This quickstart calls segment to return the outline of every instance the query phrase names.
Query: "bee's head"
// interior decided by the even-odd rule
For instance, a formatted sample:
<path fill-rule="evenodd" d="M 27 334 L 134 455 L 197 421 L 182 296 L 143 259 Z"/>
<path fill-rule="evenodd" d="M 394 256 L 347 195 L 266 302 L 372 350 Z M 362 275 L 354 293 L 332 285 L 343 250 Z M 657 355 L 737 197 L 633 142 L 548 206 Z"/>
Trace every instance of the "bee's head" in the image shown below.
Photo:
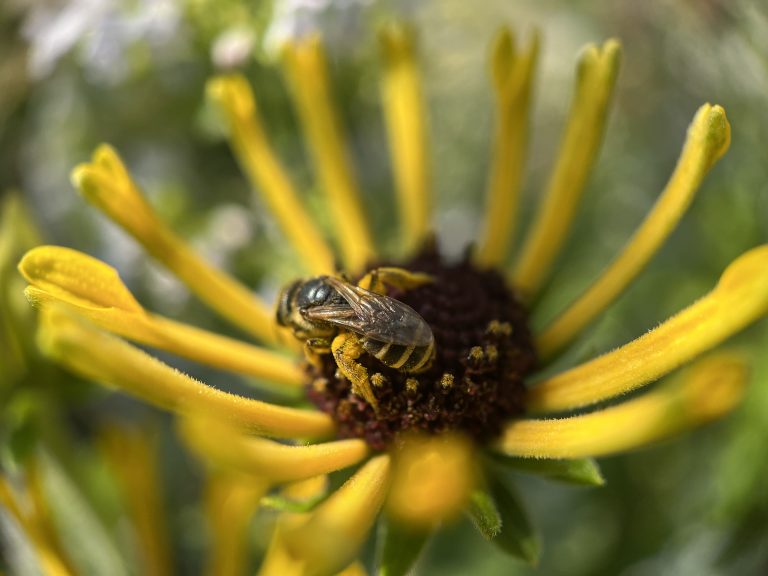
<path fill-rule="evenodd" d="M 281 326 L 291 326 L 291 317 L 293 309 L 296 307 L 295 300 L 296 294 L 301 285 L 301 281 L 297 280 L 282 288 L 278 300 L 276 314 L 276 321 Z"/>
<path fill-rule="evenodd" d="M 328 283 L 326 276 L 320 276 L 308 280 L 301 284 L 296 293 L 295 300 L 295 304 L 299 309 L 303 309 L 330 304 L 338 299 L 338 294 L 334 288 Z"/>
<path fill-rule="evenodd" d="M 302 311 L 315 307 L 344 301 L 338 293 L 327 281 L 327 276 L 319 276 L 305 280 L 297 280 L 283 288 L 279 296 L 276 317 L 277 323 L 282 326 L 290 327 L 297 338 L 304 339 L 311 337 L 325 336 L 331 330 L 327 325 L 309 321 L 303 316 Z"/>

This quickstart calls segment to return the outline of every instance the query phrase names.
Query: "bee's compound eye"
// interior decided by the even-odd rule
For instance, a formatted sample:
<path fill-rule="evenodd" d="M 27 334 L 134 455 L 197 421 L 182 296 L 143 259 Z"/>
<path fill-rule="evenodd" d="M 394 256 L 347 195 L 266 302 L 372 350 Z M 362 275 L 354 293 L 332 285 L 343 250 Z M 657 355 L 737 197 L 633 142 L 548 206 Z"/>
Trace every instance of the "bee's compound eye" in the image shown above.
<path fill-rule="evenodd" d="M 306 285 L 307 291 L 305 295 L 307 305 L 320 305 L 324 304 L 330 295 L 332 290 L 330 286 L 321 279 L 318 279 Z"/>
<path fill-rule="evenodd" d="M 288 326 L 289 322 L 292 304 L 291 303 L 293 296 L 299 287 L 301 282 L 296 281 L 283 288 L 279 296 L 276 314 L 277 323 L 282 326 Z"/>

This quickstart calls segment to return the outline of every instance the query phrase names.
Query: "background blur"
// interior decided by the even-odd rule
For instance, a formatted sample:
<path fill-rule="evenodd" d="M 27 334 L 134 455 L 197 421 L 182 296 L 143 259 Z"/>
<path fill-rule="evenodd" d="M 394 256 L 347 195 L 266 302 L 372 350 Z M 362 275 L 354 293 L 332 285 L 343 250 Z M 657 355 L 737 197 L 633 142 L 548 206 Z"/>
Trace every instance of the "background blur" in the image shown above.
<path fill-rule="evenodd" d="M 730 151 L 706 180 L 688 215 L 646 272 L 589 333 L 574 354 L 586 357 L 637 336 L 710 289 L 729 260 L 768 238 L 768 6 L 763 0 L 485 1 L 280 0 L 257 2 L 226 0 L 4 0 L 0 5 L 0 193 L 22 198 L 44 241 L 84 250 L 113 264 L 147 308 L 203 325 L 221 328 L 171 277 L 145 259 L 139 247 L 77 197 L 69 182 L 69 171 L 103 141 L 115 145 L 164 218 L 208 256 L 269 296 L 294 274 L 294 260 L 265 211 L 253 199 L 228 150 L 221 127 L 204 100 L 204 81 L 217 70 L 240 69 L 252 80 L 270 135 L 313 211 L 323 212 L 291 104 L 275 60 L 283 39 L 320 29 L 330 49 L 335 93 L 378 239 L 385 245 L 393 227 L 392 184 L 379 99 L 376 28 L 394 16 L 416 24 L 429 106 L 438 231 L 446 248 L 457 251 L 475 236 L 481 214 L 493 121 L 487 67 L 488 46 L 500 23 L 510 23 L 522 38 L 535 26 L 542 30 L 544 42 L 535 92 L 532 150 L 525 192 L 529 211 L 546 180 L 570 98 L 576 55 L 583 44 L 618 37 L 624 45 L 624 59 L 603 150 L 558 274 L 544 298 L 539 323 L 586 285 L 613 256 L 657 197 L 676 162 L 688 124 L 698 106 L 707 101 L 725 106 L 734 133 Z M 635 454 L 601 460 L 608 483 L 604 489 L 578 489 L 522 478 L 519 485 L 545 543 L 539 574 L 703 575 L 768 573 L 768 321 L 732 341 L 756 358 L 753 382 L 744 405 L 727 420 L 685 437 Z M 65 412 L 64 425 L 76 447 L 100 419 L 147 420 L 162 429 L 167 489 L 178 571 L 195 573 L 200 552 L 201 516 L 194 504 L 196 472 L 181 454 L 165 418 L 148 408 L 76 381 L 35 359 L 30 341 L 11 344 L 29 352 L 20 368 L 8 353 L 0 378 L 0 459 L 7 470 L 51 432 L 42 415 Z M 534 572 L 489 546 L 466 524 L 458 524 L 436 539 L 420 567 L 420 574 L 526 574 Z M 35 234 L 15 218 L 4 224 L 0 261 L 5 339 L 31 325 L 13 268 L 23 246 L 35 243 Z M 63 462 L 104 524 L 110 523 L 109 496 L 83 446 L 81 462 Z M 189 366 L 193 374 L 225 387 L 221 375 Z M 253 536 L 256 550 L 265 543 L 256 526 Z"/>

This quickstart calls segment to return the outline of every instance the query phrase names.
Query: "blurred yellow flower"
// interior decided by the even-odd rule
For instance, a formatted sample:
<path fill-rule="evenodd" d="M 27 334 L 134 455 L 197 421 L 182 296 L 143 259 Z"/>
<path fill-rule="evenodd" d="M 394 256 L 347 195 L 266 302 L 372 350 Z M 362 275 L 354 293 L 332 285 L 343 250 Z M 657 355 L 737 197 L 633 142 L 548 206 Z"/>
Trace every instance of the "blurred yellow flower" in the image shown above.
<path fill-rule="evenodd" d="M 383 574 L 404 574 L 433 528 L 464 509 L 484 536 L 531 563 L 537 560 L 539 544 L 512 490 L 499 479 L 498 468 L 506 466 L 576 483 L 599 484 L 604 481 L 591 457 L 634 449 L 724 415 L 739 402 L 747 376 L 745 362 L 733 352 L 709 355 L 653 391 L 607 408 L 583 410 L 651 383 L 691 361 L 766 314 L 768 307 L 768 245 L 753 249 L 732 263 L 709 294 L 632 343 L 553 375 L 541 371 L 608 307 L 649 262 L 689 206 L 703 178 L 729 147 L 730 128 L 722 107 L 704 104 L 693 117 L 678 164 L 652 210 L 603 274 L 547 327 L 530 336 L 526 315 L 561 252 L 600 146 L 621 57 L 618 41 L 587 46 L 580 56 L 570 114 L 552 174 L 514 266 L 507 268 L 525 165 L 531 93 L 539 46 L 536 33 L 521 47 L 506 29 L 499 34 L 490 56 L 497 119 L 483 229 L 475 250 L 459 265 L 444 261 L 430 243 L 432 203 L 426 119 L 412 37 L 407 29 L 392 26 L 381 33 L 384 62 L 382 95 L 400 212 L 399 253 L 380 256 L 370 231 L 332 98 L 323 46 L 316 36 L 287 46 L 283 60 L 315 170 L 333 222 L 335 249 L 325 239 L 270 145 L 251 87 L 241 75 L 213 78 L 207 93 L 225 114 L 234 155 L 302 260 L 305 274 L 361 277 L 382 261 L 435 276 L 434 285 L 388 293 L 412 305 L 432 326 L 438 351 L 432 369 L 415 375 L 384 367 L 364 351 L 358 360 L 372 370 L 374 406 L 356 394 L 332 354 L 321 354 L 319 362 L 299 364 L 296 355 L 301 343 L 275 325 L 273 309 L 236 280 L 208 264 L 158 218 L 115 151 L 105 144 L 73 172 L 73 181 L 84 197 L 129 233 L 215 311 L 261 343 L 255 345 L 183 324 L 144 309 L 110 266 L 72 249 L 44 245 L 29 252 L 18 266 L 29 284 L 27 298 L 41 310 L 39 341 L 46 354 L 76 372 L 178 414 L 181 437 L 209 466 L 207 509 L 215 547 L 209 569 L 216 574 L 239 574 L 244 568 L 244 530 L 260 501 L 284 510 L 260 574 L 325 574 L 363 570 L 354 560 L 383 508 L 387 517 L 380 562 Z M 288 390 L 304 390 L 322 410 L 272 404 L 214 389 L 162 363 L 126 340 L 273 383 Z M 360 465 L 344 484 L 328 496 L 325 474 Z M 149 551 L 159 566 L 168 561 L 160 552 Z"/>

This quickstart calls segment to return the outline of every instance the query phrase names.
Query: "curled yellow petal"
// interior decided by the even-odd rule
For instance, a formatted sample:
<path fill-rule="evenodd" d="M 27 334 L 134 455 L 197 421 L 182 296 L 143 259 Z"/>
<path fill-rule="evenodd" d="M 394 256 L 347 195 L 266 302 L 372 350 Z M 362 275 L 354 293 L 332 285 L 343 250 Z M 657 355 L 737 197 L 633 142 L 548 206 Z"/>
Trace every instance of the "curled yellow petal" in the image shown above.
<path fill-rule="evenodd" d="M 552 265 L 557 257 L 569 231 L 588 176 L 596 159 L 603 134 L 609 105 L 615 84 L 620 58 L 620 44 L 612 38 L 600 48 L 589 44 L 583 52 L 578 65 L 575 92 L 557 160 L 541 203 L 524 243 L 519 259 L 512 273 L 511 282 L 527 298 L 532 298 L 547 278 Z"/>
<path fill-rule="evenodd" d="M 368 454 L 367 443 L 358 439 L 353 439 L 302 446 L 287 445 L 261 438 L 247 436 L 236 430 L 210 420 L 201 418 L 183 420 L 180 430 L 188 445 L 202 456 L 220 465 L 275 482 L 287 482 L 305 479 L 328 473 L 354 465 L 363 460 Z"/>
<path fill-rule="evenodd" d="M 379 36 L 381 49 L 384 57 L 384 67 L 381 91 L 390 151 L 394 168 L 403 248 L 409 253 L 419 248 L 429 230 L 432 201 L 431 191 L 429 186 L 428 133 L 421 81 L 414 52 L 413 32 L 404 26 L 393 24 L 382 29 Z"/>
<path fill-rule="evenodd" d="M 294 360 L 271 351 L 152 314 L 143 309 L 120 279 L 115 269 L 96 259 L 72 249 L 53 246 L 42 246 L 29 251 L 19 263 L 19 271 L 31 285 L 26 292 L 30 301 L 37 307 L 61 303 L 104 329 L 140 343 L 170 352 L 218 368 L 248 375 L 298 389 L 303 385 L 302 374 Z"/>
<path fill-rule="evenodd" d="M 117 153 L 110 146 L 102 145 L 94 153 L 92 162 L 80 165 L 72 171 L 72 183 L 89 202 L 96 206 L 137 240 L 149 253 L 181 279 L 202 301 L 235 325 L 266 342 L 277 343 L 272 310 L 247 288 L 228 275 L 205 262 L 179 237 L 166 226 L 155 213 L 131 178 Z"/>
<path fill-rule="evenodd" d="M 333 424 L 328 416 L 316 412 L 282 407 L 220 391 L 193 379 L 170 367 L 120 339 L 97 329 L 92 325 L 56 308 L 43 308 L 38 340 L 42 350 L 50 357 L 71 370 L 85 377 L 122 390 L 163 408 L 187 415 L 199 415 L 224 421 L 257 434 L 284 437 L 326 436 L 332 432 Z"/>
<path fill-rule="evenodd" d="M 527 407 L 532 412 L 545 412 L 566 410 L 598 402 L 637 388 L 660 377 L 716 345 L 768 313 L 768 244 L 749 251 L 735 260 L 725 271 L 716 287 L 701 299 L 638 339 L 600 357 L 535 384 L 529 392 Z"/>
<path fill-rule="evenodd" d="M 306 520 L 285 533 L 285 545 L 290 556 L 303 562 L 307 575 L 317 576 L 333 574 L 343 569 L 352 562 L 360 546 L 364 543 L 385 499 L 390 475 L 390 458 L 386 454 L 371 459 L 342 486 L 315 510 Z"/>
<path fill-rule="evenodd" d="M 138 545 L 138 549 L 142 564 L 141 573 L 151 576 L 160 576 L 172 574 L 171 552 L 160 471 L 158 469 L 157 439 L 148 430 L 132 430 L 114 425 L 103 430 L 100 436 L 100 442 L 107 461 L 117 480 L 124 499 Z"/>
<path fill-rule="evenodd" d="M 475 484 L 475 464 L 473 460 L 471 443 L 463 437 L 447 435 L 436 437 L 412 437 L 405 440 L 403 448 L 396 453 L 394 461 L 392 486 L 387 505 L 389 513 L 406 523 L 427 528 L 441 521 L 452 519 L 462 511 Z"/>
<path fill-rule="evenodd" d="M 142 313 L 143 309 L 120 279 L 116 270 L 96 259 L 72 249 L 56 246 L 41 246 L 28 251 L 19 263 L 19 270 L 28 282 L 54 299 L 66 301 L 78 306 L 98 308 L 111 308 L 131 313 Z"/>
<path fill-rule="evenodd" d="M 688 130 L 686 142 L 676 168 L 662 194 L 651 211 L 619 255 L 591 286 L 537 337 L 537 352 L 541 358 L 547 358 L 568 344 L 603 310 L 616 298 L 647 264 L 674 228 L 690 204 L 702 180 L 720 157 L 726 152 L 730 142 L 730 127 L 723 108 L 706 104 L 699 109 Z"/>
<path fill-rule="evenodd" d="M 205 490 L 204 501 L 211 543 L 206 563 L 205 574 L 209 576 L 240 576 L 246 572 L 249 557 L 249 527 L 252 519 L 259 506 L 259 501 L 269 488 L 268 482 L 250 476 L 213 471 L 209 471 Z"/>
<path fill-rule="evenodd" d="M 592 413 L 568 418 L 545 420 L 520 420 L 509 423 L 494 449 L 509 455 L 539 458 L 579 458 L 604 455 L 630 450 L 673 435 L 722 416 L 735 407 L 742 397 L 747 374 L 745 363 L 737 356 L 723 353 L 703 359 L 681 375 L 679 381 L 619 405 Z"/>
<path fill-rule="evenodd" d="M 265 133 L 252 90 L 246 79 L 239 75 L 214 77 L 207 85 L 207 96 L 225 111 L 229 125 L 231 146 L 242 168 L 254 189 L 260 192 L 270 210 L 308 269 L 314 274 L 328 274 L 334 272 L 334 260 L 333 253 L 307 212 L 288 175 L 275 154 Z"/>
<path fill-rule="evenodd" d="M 340 122 L 333 105 L 328 75 L 326 56 L 320 39 L 315 35 L 285 45 L 283 57 L 284 68 L 292 89 L 292 93 L 305 134 L 316 171 L 327 199 L 343 260 L 347 268 L 354 272 L 360 272 L 375 256 L 375 251 L 361 203 L 360 195 L 344 144 Z"/>
<path fill-rule="evenodd" d="M 519 194 L 522 182 L 528 143 L 530 105 L 534 72 L 539 50 L 539 34 L 535 30 L 524 50 L 518 54 L 511 30 L 505 27 L 499 33 L 494 44 L 491 60 L 491 69 L 495 95 L 496 116 L 493 154 L 487 190 L 487 194 L 484 231 L 475 256 L 479 266 L 494 267 L 502 264 L 509 250 L 516 226 Z"/>

